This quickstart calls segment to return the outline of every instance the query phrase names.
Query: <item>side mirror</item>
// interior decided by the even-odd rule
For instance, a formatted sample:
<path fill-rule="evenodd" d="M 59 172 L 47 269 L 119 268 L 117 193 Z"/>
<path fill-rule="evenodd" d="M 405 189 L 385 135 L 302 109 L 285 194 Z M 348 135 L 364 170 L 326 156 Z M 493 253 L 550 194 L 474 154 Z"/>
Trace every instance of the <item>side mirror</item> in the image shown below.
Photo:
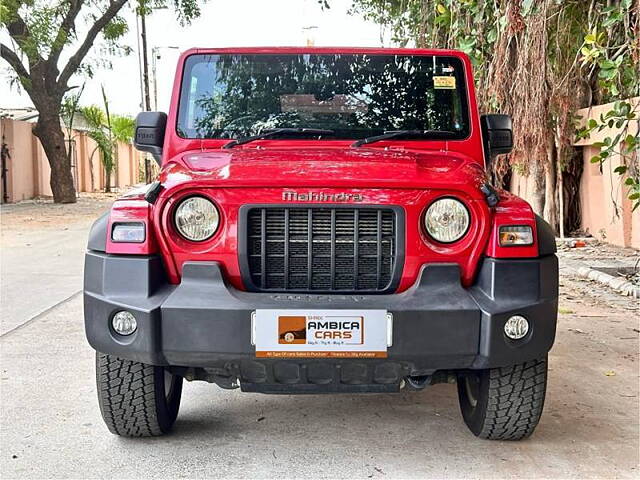
<path fill-rule="evenodd" d="M 481 125 L 485 155 L 487 160 L 491 159 L 500 154 L 511 153 L 513 146 L 512 121 L 510 115 L 498 114 L 481 115 Z"/>
<path fill-rule="evenodd" d="M 134 145 L 140 151 L 151 153 L 158 164 L 160 164 L 167 121 L 167 115 L 162 112 L 142 112 L 137 115 L 136 121 Z"/>

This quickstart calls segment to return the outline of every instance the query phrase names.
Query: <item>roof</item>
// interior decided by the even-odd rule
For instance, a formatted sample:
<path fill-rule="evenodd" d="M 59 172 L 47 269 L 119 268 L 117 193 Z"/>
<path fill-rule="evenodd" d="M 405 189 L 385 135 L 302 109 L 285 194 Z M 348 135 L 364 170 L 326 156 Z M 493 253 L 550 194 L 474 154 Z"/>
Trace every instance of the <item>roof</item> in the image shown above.
<path fill-rule="evenodd" d="M 30 123 L 35 123 L 38 121 L 39 113 L 34 107 L 8 108 L 0 107 L 0 118 L 6 118 L 18 121 L 22 121 Z M 77 111 L 74 116 L 73 127 L 74 130 L 85 131 L 90 129 L 88 123 L 81 112 Z M 64 119 L 61 118 L 61 122 L 64 124 Z"/>
<path fill-rule="evenodd" d="M 39 115 L 37 111 L 34 107 L 8 108 L 0 107 L 0 118 L 8 118 L 21 121 L 36 122 Z"/>
<path fill-rule="evenodd" d="M 344 54 L 393 55 L 443 55 L 450 56 L 467 57 L 467 55 L 459 50 L 445 49 L 438 49 L 383 47 L 351 47 L 287 46 L 271 47 L 265 46 L 263 47 L 234 47 L 212 48 L 192 48 L 183 52 L 182 55 L 187 56 L 193 54 L 231 54 L 235 53 L 240 54 L 295 54 L 299 53 L 304 54 Z"/>

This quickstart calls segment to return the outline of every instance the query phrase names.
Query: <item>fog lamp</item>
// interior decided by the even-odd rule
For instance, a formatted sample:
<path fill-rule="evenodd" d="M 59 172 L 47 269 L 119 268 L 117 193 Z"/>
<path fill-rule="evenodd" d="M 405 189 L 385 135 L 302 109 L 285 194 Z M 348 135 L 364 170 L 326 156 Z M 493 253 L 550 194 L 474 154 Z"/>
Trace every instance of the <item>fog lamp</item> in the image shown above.
<path fill-rule="evenodd" d="M 529 330 L 529 323 L 526 318 L 520 315 L 514 315 L 509 318 L 505 324 L 504 329 L 506 336 L 514 340 L 519 340 L 526 336 Z"/>
<path fill-rule="evenodd" d="M 529 226 L 519 225 L 521 226 L 513 225 L 501 226 L 499 229 L 499 237 L 500 245 L 504 247 L 507 246 L 518 246 L 533 245 L 533 237 L 532 228 Z"/>
<path fill-rule="evenodd" d="M 112 241 L 122 243 L 143 243 L 145 240 L 145 225 L 141 222 L 127 222 L 125 223 L 114 223 L 112 229 Z"/>
<path fill-rule="evenodd" d="M 113 316 L 112 321 L 112 326 L 115 332 L 123 336 L 130 335 L 136 331 L 137 327 L 137 322 L 133 314 L 127 311 L 119 311 Z"/>

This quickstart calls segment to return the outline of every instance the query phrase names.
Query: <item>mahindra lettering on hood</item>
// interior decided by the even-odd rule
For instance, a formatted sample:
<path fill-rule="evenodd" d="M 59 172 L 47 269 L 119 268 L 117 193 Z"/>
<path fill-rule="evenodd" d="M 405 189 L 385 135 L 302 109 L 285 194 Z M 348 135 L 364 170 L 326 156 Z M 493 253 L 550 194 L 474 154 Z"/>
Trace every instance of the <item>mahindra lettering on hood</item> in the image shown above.
<path fill-rule="evenodd" d="M 557 315 L 558 271 L 553 231 L 526 202 L 487 181 L 486 169 L 496 155 L 508 153 L 512 146 L 511 118 L 503 114 L 479 115 L 468 56 L 451 50 L 338 48 L 233 48 L 188 50 L 179 59 L 169 112 L 142 112 L 136 120 L 136 147 L 156 158 L 161 172 L 152 184 L 124 195 L 92 226 L 85 260 L 84 311 L 87 340 L 96 351 L 99 404 L 109 431 L 128 437 L 166 434 L 176 423 L 184 380 L 214 383 L 221 388 L 264 393 L 394 393 L 444 382 L 457 382 L 462 417 L 475 436 L 491 439 L 522 439 L 532 434 L 540 418 L 546 390 L 547 355 L 554 342 Z"/>

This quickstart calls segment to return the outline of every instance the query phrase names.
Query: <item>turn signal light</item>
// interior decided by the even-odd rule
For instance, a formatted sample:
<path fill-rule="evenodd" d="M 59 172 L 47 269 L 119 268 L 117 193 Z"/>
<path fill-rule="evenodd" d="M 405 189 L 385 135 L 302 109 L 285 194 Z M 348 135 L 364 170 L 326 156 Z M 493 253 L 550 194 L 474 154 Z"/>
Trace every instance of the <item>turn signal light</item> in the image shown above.
<path fill-rule="evenodd" d="M 499 229 L 499 242 L 502 247 L 515 246 L 524 246 L 533 244 L 533 234 L 531 226 L 501 226 Z"/>
<path fill-rule="evenodd" d="M 113 242 L 124 243 L 143 243 L 145 240 L 145 225 L 141 222 L 119 222 L 113 224 L 111 237 Z"/>

